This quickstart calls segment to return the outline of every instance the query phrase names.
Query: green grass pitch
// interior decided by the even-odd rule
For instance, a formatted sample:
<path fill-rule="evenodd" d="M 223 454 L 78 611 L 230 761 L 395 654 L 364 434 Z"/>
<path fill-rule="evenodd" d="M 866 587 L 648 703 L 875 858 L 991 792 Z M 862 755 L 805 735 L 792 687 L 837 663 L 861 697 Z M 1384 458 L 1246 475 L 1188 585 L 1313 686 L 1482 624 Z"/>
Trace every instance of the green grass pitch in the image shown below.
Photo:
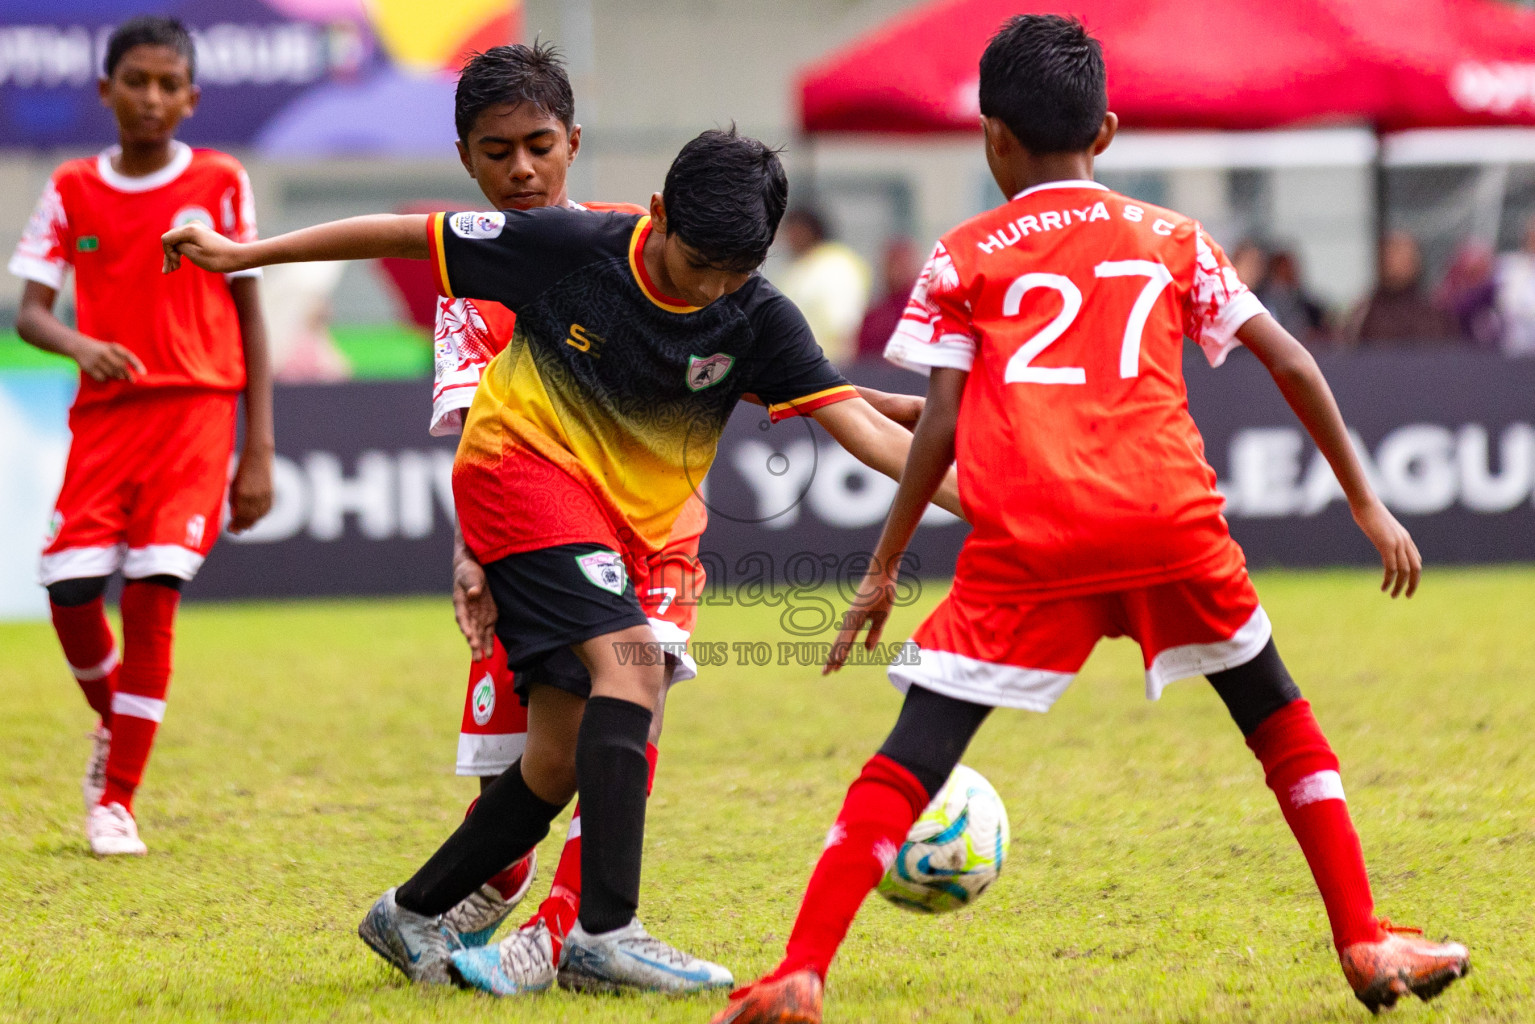
<path fill-rule="evenodd" d="M 11 1021 L 704 1021 L 722 999 L 594 998 L 558 993 L 503 1003 L 465 992 L 414 990 L 355 939 L 355 925 L 375 894 L 403 879 L 460 818 L 472 784 L 450 774 L 467 660 L 444 600 L 193 606 L 182 617 L 169 714 L 138 805 L 149 857 L 98 863 L 84 851 L 78 785 L 89 721 L 45 623 L 0 625 L 0 1019 Z M 1003 879 L 970 910 L 926 919 L 870 899 L 832 973 L 826 1007 L 829 1021 L 1313 1022 L 1365 1020 L 1335 964 L 1321 904 L 1260 772 L 1212 691 L 1199 680 L 1177 683 L 1158 704 L 1144 701 L 1137 652 L 1124 641 L 1105 644 L 1051 715 L 999 712 L 965 759 L 991 779 L 1009 806 L 1014 838 Z M 1535 1018 L 1535 692 L 1535 570 L 1433 571 L 1412 603 L 1386 601 L 1366 573 L 1262 574 L 1258 582 L 1288 662 L 1337 750 L 1383 914 L 1468 943 L 1475 971 L 1434 1003 L 1398 1006 L 1397 1020 L 1526 1021 Z M 656 933 L 751 978 L 776 962 L 806 877 L 846 785 L 892 723 L 898 700 L 873 666 L 824 680 L 813 667 L 714 667 L 674 692 L 649 822 L 642 916 Z M 699 639 L 780 642 L 779 608 L 704 607 Z M 899 640 L 937 596 L 936 587 L 890 626 Z M 563 818 L 542 849 L 541 898 L 563 833 Z"/>

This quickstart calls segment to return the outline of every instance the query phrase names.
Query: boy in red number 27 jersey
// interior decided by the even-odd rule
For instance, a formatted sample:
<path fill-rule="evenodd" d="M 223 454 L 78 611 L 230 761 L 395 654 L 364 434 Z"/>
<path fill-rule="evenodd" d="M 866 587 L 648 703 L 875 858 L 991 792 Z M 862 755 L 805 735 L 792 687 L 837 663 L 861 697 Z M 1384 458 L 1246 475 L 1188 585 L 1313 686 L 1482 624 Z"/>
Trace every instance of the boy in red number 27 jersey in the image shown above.
<path fill-rule="evenodd" d="M 1463 945 L 1422 941 L 1376 917 L 1361 849 L 1345 803 L 1338 762 L 1277 653 L 1269 625 L 1222 514 L 1222 501 L 1187 404 L 1181 362 L 1185 335 L 1217 366 L 1240 343 L 1262 360 L 1332 466 L 1361 528 L 1380 551 L 1391 596 L 1415 590 L 1421 562 L 1409 536 L 1373 494 L 1350 447 L 1342 419 L 1312 358 L 1266 312 L 1200 226 L 1184 216 L 1118 195 L 1091 180 L 1093 158 L 1111 142 L 1118 120 L 1108 109 L 1101 49 L 1077 21 L 1050 15 L 1022 15 L 1005 24 L 980 59 L 980 98 L 988 164 L 1009 202 L 958 226 L 939 242 L 885 351 L 891 361 L 930 374 L 929 396 L 879 548 L 834 648 L 827 671 L 838 669 L 865 624 L 872 647 L 889 613 L 899 561 L 930 495 L 951 463 L 958 467 L 962 503 L 973 528 L 961 552 L 952 591 L 913 636 L 920 657 L 889 669 L 906 699 L 895 729 L 852 786 L 810 881 L 782 963 L 763 980 L 736 993 L 716 1022 L 820 1022 L 823 978 L 860 905 L 993 707 L 1048 711 L 1101 637 L 1132 636 L 1143 650 L 1147 696 L 1155 700 L 1167 683 L 1196 674 L 1209 677 L 1258 758 L 1321 891 L 1346 979 L 1372 1011 L 1410 992 L 1429 999 L 1469 968 Z"/>
<path fill-rule="evenodd" d="M 8 267 L 26 282 L 17 328 L 24 341 L 78 361 L 82 380 L 70 417 L 72 443 L 40 570 L 66 661 L 99 720 L 84 785 L 89 845 L 97 855 L 143 854 L 132 804 L 166 705 L 175 614 L 182 584 L 194 577 L 222 528 L 227 493 L 232 531 L 251 527 L 271 506 L 273 439 L 270 380 L 255 276 L 194 273 L 172 279 L 161 274 L 156 238 L 171 227 L 198 221 L 241 242 L 257 237 L 249 182 L 238 161 L 220 152 L 192 148 L 174 139 L 175 128 L 196 107 L 195 52 L 186 28 L 172 19 L 148 17 L 121 24 L 109 41 L 101 96 L 117 118 L 120 146 L 91 158 L 68 161 L 54 172 Z M 121 657 L 102 606 L 107 581 L 120 570 L 126 581 L 120 598 L 124 638 Z M 70 269 L 75 271 L 78 331 L 65 326 L 51 311 Z M 229 472 L 241 391 L 248 399 L 245 447 L 231 488 Z"/>

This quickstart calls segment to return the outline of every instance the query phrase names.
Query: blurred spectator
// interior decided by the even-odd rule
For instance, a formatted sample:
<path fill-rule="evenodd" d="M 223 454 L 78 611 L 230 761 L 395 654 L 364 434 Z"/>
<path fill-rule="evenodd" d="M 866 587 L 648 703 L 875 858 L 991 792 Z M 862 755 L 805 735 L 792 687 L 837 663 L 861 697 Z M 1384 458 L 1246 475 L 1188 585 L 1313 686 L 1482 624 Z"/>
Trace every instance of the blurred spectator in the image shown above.
<path fill-rule="evenodd" d="M 1310 347 L 1326 340 L 1325 315 L 1322 305 L 1307 291 L 1302 283 L 1298 258 L 1290 250 L 1278 250 L 1269 257 L 1266 277 L 1255 291 L 1270 313 L 1290 334 Z"/>
<path fill-rule="evenodd" d="M 1497 307 L 1498 287 L 1495 271 L 1495 257 L 1492 247 L 1478 240 L 1468 240 L 1458 246 L 1443 280 L 1435 295 L 1436 304 L 1455 318 L 1462 337 L 1476 347 L 1495 350 L 1500 346 L 1503 336 L 1503 319 Z"/>
<path fill-rule="evenodd" d="M 346 262 L 309 262 L 275 265 L 264 269 L 261 296 L 274 379 L 283 382 L 311 382 L 344 380 L 351 376 L 351 367 L 337 346 L 329 328 L 331 320 L 331 299 L 347 266 Z"/>
<path fill-rule="evenodd" d="M 1535 355 L 1535 216 L 1526 223 L 1523 248 L 1519 251 L 1504 254 L 1498 258 L 1496 269 L 1496 308 L 1501 317 L 1503 330 L 1501 347 L 1505 354 L 1520 356 Z"/>
<path fill-rule="evenodd" d="M 1345 330 L 1345 339 L 1364 347 L 1409 347 L 1453 342 L 1459 339 L 1459 329 L 1454 319 L 1430 301 L 1422 288 L 1423 266 L 1421 250 L 1416 239 L 1406 232 L 1393 232 L 1387 235 L 1381 247 L 1378 284 L 1370 296 L 1355 310 Z"/>
<path fill-rule="evenodd" d="M 1270 258 L 1267 249 L 1256 240 L 1247 239 L 1240 242 L 1230 253 L 1230 260 L 1240 279 L 1253 293 L 1258 293 L 1265 284 L 1268 276 Z"/>
<path fill-rule="evenodd" d="M 856 335 L 869 299 L 870 273 L 862 259 L 849 247 L 832 239 L 822 216 L 809 208 L 794 208 L 783 218 L 782 235 L 794 259 L 780 275 L 779 287 L 802 311 L 817 341 L 829 359 L 836 363 L 846 363 L 853 357 Z"/>
<path fill-rule="evenodd" d="M 856 354 L 857 359 L 879 359 L 883 354 L 885 346 L 900 320 L 921 267 L 920 257 L 914 242 L 910 238 L 896 237 L 887 242 L 883 255 L 882 279 L 883 297 L 869 309 L 864 318 L 858 334 Z"/>

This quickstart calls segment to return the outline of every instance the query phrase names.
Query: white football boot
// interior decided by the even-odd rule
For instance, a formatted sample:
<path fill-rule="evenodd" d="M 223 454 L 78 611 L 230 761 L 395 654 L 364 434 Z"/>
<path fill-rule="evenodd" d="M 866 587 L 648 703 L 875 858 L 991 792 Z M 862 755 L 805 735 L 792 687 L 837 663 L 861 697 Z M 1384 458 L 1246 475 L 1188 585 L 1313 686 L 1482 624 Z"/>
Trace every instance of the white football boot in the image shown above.
<path fill-rule="evenodd" d="M 529 891 L 536 875 L 536 852 L 530 852 L 525 858 L 514 865 L 511 870 L 521 874 L 521 883 L 510 898 L 503 898 L 498 890 L 490 884 L 483 885 L 443 914 L 443 923 L 456 934 L 461 944 L 466 947 L 482 947 L 488 944 L 495 932 Z"/>
<path fill-rule="evenodd" d="M 92 748 L 81 784 L 85 806 L 88 814 L 99 802 L 105 787 L 105 773 L 111 740 L 111 732 L 99 722 L 89 737 L 92 741 Z"/>
<path fill-rule="evenodd" d="M 539 920 L 531 926 L 515 931 L 496 945 L 464 949 L 451 954 L 452 973 L 463 985 L 485 991 L 497 996 L 510 996 L 546 990 L 554 984 L 556 975 L 551 939 L 545 921 Z"/>
<path fill-rule="evenodd" d="M 399 906 L 395 900 L 396 888 L 391 888 L 378 898 L 358 927 L 359 937 L 380 956 L 396 967 L 412 981 L 425 984 L 446 985 L 453 983 L 448 971 L 450 953 L 460 948 L 456 935 L 445 927 L 440 916 L 432 917 L 413 912 Z"/>
<path fill-rule="evenodd" d="M 706 990 L 733 987 L 733 975 L 721 966 L 695 957 L 649 935 L 637 918 L 626 926 L 596 936 L 588 934 L 578 921 L 565 938 L 557 974 L 560 987 L 581 991 L 602 992 L 638 991 L 683 994 Z"/>
<path fill-rule="evenodd" d="M 119 802 L 106 805 L 93 805 L 87 815 L 86 832 L 92 852 L 98 856 L 144 855 L 148 849 L 139 836 L 134 818 Z"/>

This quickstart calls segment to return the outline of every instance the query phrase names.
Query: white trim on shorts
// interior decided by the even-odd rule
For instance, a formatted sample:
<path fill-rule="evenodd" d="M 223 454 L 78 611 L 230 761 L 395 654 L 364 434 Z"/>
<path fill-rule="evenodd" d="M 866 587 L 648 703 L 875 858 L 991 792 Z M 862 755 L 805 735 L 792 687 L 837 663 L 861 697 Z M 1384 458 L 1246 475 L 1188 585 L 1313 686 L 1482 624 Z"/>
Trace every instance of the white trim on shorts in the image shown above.
<path fill-rule="evenodd" d="M 457 759 L 455 771 L 458 776 L 475 777 L 494 777 L 503 773 L 522 756 L 526 745 L 526 733 L 486 734 L 459 733 Z"/>
<path fill-rule="evenodd" d="M 1260 654 L 1272 636 L 1272 625 L 1260 604 L 1245 624 L 1227 640 L 1203 644 L 1191 644 L 1169 648 L 1159 653 L 1145 673 L 1147 700 L 1158 700 L 1166 685 L 1185 678 L 1223 671 L 1245 664 Z"/>
<path fill-rule="evenodd" d="M 161 544 L 128 549 L 122 568 L 124 577 L 131 580 L 160 575 L 169 575 L 188 581 L 193 579 L 205 560 L 205 556 L 191 549 L 179 545 Z"/>
<path fill-rule="evenodd" d="M 917 659 L 913 665 L 909 658 L 887 669 L 892 684 L 903 694 L 914 684 L 943 695 L 983 705 L 1046 712 L 1060 698 L 1077 674 L 980 661 L 957 653 L 916 647 Z M 1174 647 L 1159 653 L 1145 673 L 1147 700 L 1158 700 L 1167 684 L 1185 678 L 1227 670 L 1251 661 L 1264 649 L 1272 635 L 1272 625 L 1261 604 L 1243 626 L 1227 640 Z"/>
<path fill-rule="evenodd" d="M 42 555 L 39 563 L 38 582 L 45 587 L 64 580 L 92 578 L 112 575 L 122 566 L 127 548 L 126 543 L 105 546 L 68 548 Z"/>
<path fill-rule="evenodd" d="M 690 639 L 690 634 L 672 621 L 648 616 L 648 622 L 658 643 L 665 645 L 668 649 L 667 658 L 669 663 L 674 663 L 672 678 L 673 684 L 696 678 L 698 673 L 697 663 L 687 652 L 686 647 Z M 680 654 L 672 653 L 681 650 Z"/>

